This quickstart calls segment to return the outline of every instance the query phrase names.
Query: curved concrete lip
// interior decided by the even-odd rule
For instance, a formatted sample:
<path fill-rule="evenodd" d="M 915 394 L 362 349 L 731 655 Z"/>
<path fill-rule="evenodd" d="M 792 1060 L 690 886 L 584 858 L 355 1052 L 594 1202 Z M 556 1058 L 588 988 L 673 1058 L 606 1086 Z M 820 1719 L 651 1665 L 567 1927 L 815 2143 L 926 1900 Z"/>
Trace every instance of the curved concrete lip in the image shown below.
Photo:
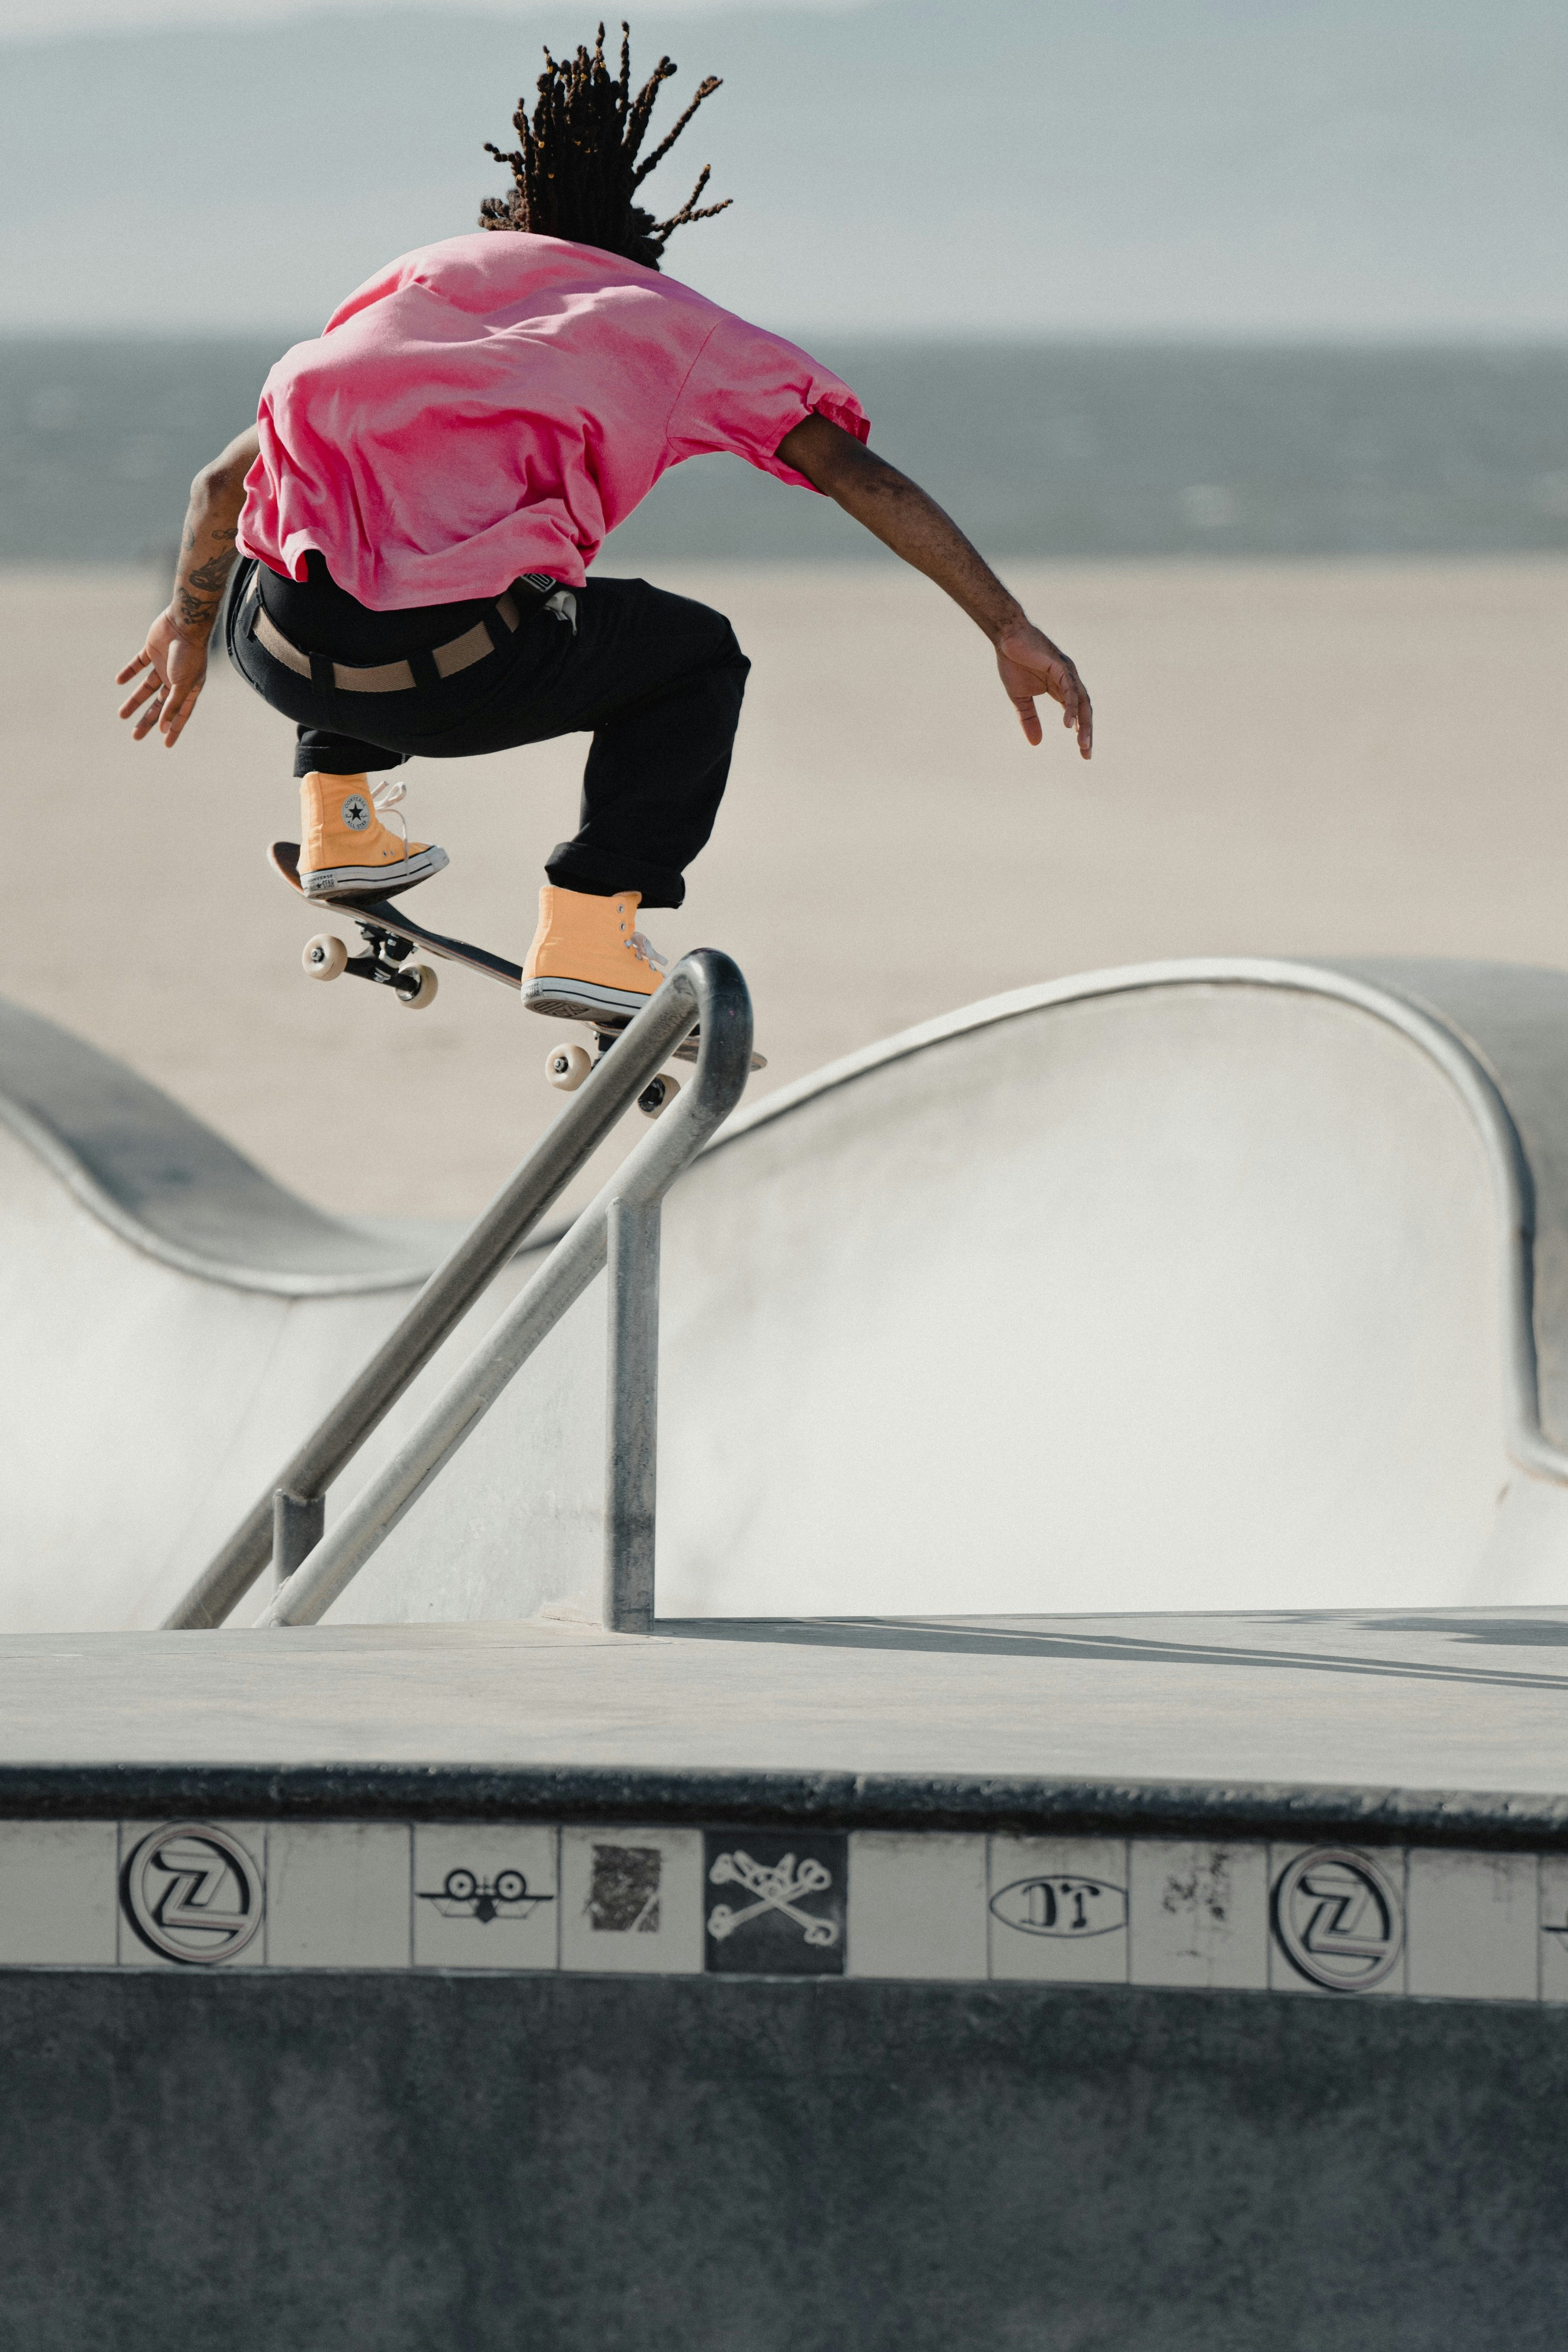
<path fill-rule="evenodd" d="M 414 1221 L 347 1219 L 328 1213 L 286 1190 L 174 1101 L 118 1061 L 25 1007 L 0 1002 L 0 1121 L 21 1139 L 84 1207 L 133 1248 L 182 1273 L 234 1288 L 288 1297 L 338 1296 L 402 1289 L 421 1285 L 455 1236 L 455 1230 Z"/>
<path fill-rule="evenodd" d="M 1487 1158 L 1497 1213 L 1498 1266 L 1504 1341 L 1505 1422 L 1507 1450 L 1518 1465 L 1541 1477 L 1568 1486 L 1568 1456 L 1542 1430 L 1534 1330 L 1532 1253 L 1535 1190 L 1528 1154 L 1499 1084 L 1474 1042 L 1433 1004 L 1379 983 L 1373 961 L 1343 965 L 1295 960 L 1234 957 L 1164 961 L 1076 975 L 1013 991 L 935 1018 L 835 1062 L 738 1111 L 707 1150 L 721 1151 L 758 1129 L 904 1058 L 994 1024 L 1074 1003 L 1157 989 L 1231 986 L 1292 991 L 1343 1003 L 1398 1031 L 1420 1049 L 1447 1078 L 1468 1109 Z M 1389 976 L 1439 976 L 1442 966 L 1389 963 Z"/>
<path fill-rule="evenodd" d="M 454 1227 L 332 1216 L 285 1190 L 167 1096 L 118 1062 L 22 1006 L 0 1004 L 0 1117 L 88 1210 L 134 1248 L 191 1276 L 235 1288 L 287 1297 L 340 1296 L 419 1286 L 456 1236 Z M 1375 965 L 1257 958 L 1171 960 L 1072 976 L 985 999 L 852 1054 L 741 1110 L 707 1149 L 722 1152 L 762 1127 L 902 1059 L 1002 1022 L 1095 998 L 1166 988 L 1235 986 L 1293 991 L 1341 1002 L 1401 1032 L 1441 1071 L 1466 1106 L 1488 1159 L 1497 1212 L 1498 1263 L 1505 1339 L 1507 1441 L 1510 1456 L 1533 1475 L 1568 1485 L 1568 1456 L 1542 1430 L 1533 1314 L 1534 1185 L 1529 1156 L 1498 1080 L 1474 1040 L 1446 1016 L 1420 982 L 1440 984 L 1443 966 L 1390 966 L 1385 985 Z M 554 1231 L 530 1240 L 531 1251 L 554 1241 Z"/>

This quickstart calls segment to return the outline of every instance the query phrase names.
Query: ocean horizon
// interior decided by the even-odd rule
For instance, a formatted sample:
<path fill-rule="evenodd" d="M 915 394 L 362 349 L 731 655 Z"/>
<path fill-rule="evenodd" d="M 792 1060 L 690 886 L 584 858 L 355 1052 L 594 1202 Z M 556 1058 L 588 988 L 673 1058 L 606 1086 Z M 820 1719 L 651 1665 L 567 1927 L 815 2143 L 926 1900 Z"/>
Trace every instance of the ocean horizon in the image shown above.
<path fill-rule="evenodd" d="M 873 419 L 873 444 L 935 495 L 988 554 L 1069 560 L 1187 557 L 1274 559 L 1568 552 L 1568 346 L 932 341 L 821 337 L 813 347 L 858 391 Z M 53 335 L 0 338 L 0 562 L 154 565 L 173 559 L 191 474 L 253 416 L 260 384 L 288 335 L 182 337 Z M 879 557 L 875 542 L 830 504 L 789 491 L 734 458 L 713 458 L 675 468 L 606 545 L 603 561 L 616 570 L 662 558 L 769 562 Z"/>

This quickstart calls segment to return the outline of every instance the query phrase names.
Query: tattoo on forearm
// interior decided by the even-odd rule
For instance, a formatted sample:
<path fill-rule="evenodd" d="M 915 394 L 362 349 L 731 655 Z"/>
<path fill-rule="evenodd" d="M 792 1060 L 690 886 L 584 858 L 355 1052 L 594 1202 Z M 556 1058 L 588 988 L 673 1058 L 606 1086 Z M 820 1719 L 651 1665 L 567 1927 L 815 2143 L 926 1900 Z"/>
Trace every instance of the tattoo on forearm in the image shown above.
<path fill-rule="evenodd" d="M 233 552 L 221 552 L 191 570 L 181 585 L 187 590 L 198 590 L 205 593 L 220 594 L 234 562 Z"/>
<path fill-rule="evenodd" d="M 228 541 L 205 560 L 186 571 L 183 561 L 174 593 L 179 616 L 184 626 L 210 628 L 221 604 L 224 588 L 236 558 L 237 530 L 214 528 L 202 534 L 207 542 Z M 195 551 L 195 535 L 187 533 L 184 553 L 186 558 Z"/>

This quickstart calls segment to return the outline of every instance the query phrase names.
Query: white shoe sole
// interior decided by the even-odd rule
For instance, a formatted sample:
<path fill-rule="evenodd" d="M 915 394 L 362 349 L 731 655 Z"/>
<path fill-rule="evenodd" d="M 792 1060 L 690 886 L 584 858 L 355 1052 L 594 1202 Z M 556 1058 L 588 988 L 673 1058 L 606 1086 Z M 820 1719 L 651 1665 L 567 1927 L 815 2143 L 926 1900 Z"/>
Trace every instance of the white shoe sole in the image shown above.
<path fill-rule="evenodd" d="M 554 1018 L 586 1020 L 611 1018 L 622 1025 L 642 1009 L 653 993 L 624 991 L 558 976 L 531 978 L 523 982 L 521 996 L 525 1009 Z"/>
<path fill-rule="evenodd" d="M 449 862 L 445 850 L 431 845 L 408 857 L 376 866 L 345 866 L 300 872 L 300 884 L 306 898 L 327 898 L 353 893 L 369 896 L 390 896 L 414 886 L 446 867 Z"/>

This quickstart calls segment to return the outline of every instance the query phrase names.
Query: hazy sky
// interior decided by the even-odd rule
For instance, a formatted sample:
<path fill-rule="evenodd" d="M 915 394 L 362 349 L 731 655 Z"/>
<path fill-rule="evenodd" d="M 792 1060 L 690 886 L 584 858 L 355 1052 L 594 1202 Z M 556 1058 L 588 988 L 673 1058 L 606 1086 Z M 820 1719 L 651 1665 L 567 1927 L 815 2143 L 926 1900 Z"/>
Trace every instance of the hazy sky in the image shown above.
<path fill-rule="evenodd" d="M 283 26 L 311 15 L 385 12 L 386 0 L 336 0 L 331 11 L 311 5 L 311 0 L 0 0 L 0 38 L 61 35 L 89 29 L 131 32 L 149 28 L 249 25 Z M 832 9 L 858 4 L 858 0 L 665 0 L 664 15 L 709 15 L 766 7 Z M 425 0 L 430 13 L 471 15 L 486 12 L 516 20 L 521 12 L 514 0 Z"/>
<path fill-rule="evenodd" d="M 683 72 L 660 104 L 667 120 L 707 69 L 727 79 L 650 191 L 673 206 L 704 161 L 735 209 L 675 240 L 669 268 L 733 307 L 795 332 L 1568 337 L 1568 0 L 690 0 L 687 7 L 631 8 L 637 65 L 669 47 Z M 481 142 L 510 142 L 509 119 L 547 37 L 558 50 L 593 31 L 592 7 L 354 5 L 322 13 L 268 0 L 0 0 L 0 327 L 310 330 L 342 294 L 396 251 L 472 227 L 479 194 L 505 184 Z"/>

